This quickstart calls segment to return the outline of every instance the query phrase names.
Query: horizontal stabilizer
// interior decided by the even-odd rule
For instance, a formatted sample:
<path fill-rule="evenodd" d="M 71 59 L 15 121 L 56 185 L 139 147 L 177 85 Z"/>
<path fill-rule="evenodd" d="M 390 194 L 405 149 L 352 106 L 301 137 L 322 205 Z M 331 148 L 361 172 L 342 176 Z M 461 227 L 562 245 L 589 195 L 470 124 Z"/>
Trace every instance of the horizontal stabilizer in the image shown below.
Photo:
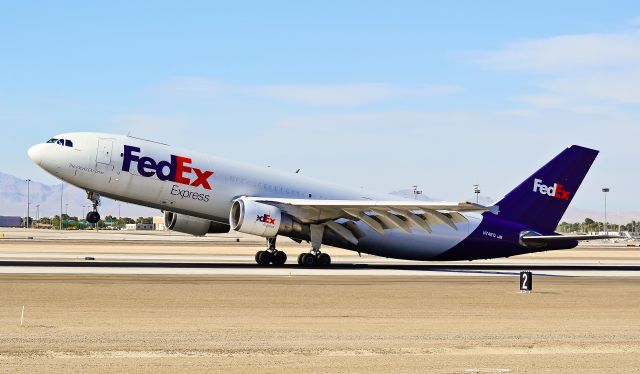
<path fill-rule="evenodd" d="M 612 239 L 621 238 L 620 236 L 612 235 L 555 235 L 551 236 L 531 235 L 523 236 L 522 235 L 521 239 L 523 243 L 540 244 L 547 244 L 577 241 L 599 240 L 602 239 Z"/>

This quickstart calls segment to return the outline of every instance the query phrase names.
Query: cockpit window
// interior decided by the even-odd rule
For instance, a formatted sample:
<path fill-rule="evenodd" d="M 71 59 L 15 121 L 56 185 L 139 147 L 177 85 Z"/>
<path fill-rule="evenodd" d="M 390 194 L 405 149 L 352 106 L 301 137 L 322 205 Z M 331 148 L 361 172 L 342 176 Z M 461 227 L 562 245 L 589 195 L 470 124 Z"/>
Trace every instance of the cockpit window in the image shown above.
<path fill-rule="evenodd" d="M 71 140 L 63 139 L 52 138 L 45 143 L 48 143 L 55 144 L 73 148 L 73 143 Z"/>

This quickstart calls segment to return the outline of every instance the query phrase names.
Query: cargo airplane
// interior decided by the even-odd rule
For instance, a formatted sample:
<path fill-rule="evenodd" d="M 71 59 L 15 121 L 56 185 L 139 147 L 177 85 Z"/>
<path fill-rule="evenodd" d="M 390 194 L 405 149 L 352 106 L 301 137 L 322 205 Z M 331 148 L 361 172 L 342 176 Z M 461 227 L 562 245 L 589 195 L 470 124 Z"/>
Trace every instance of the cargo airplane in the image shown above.
<path fill-rule="evenodd" d="M 572 248 L 581 240 L 598 239 L 606 236 L 559 235 L 555 229 L 596 157 L 599 151 L 575 145 L 568 147 L 497 202 L 489 206 L 468 202 L 429 202 L 407 199 L 324 182 L 295 173 L 281 172 L 265 167 L 257 167 L 172 147 L 165 144 L 128 136 L 99 133 L 65 133 L 30 148 L 27 153 L 35 163 L 55 177 L 86 190 L 94 208 L 86 217 L 91 224 L 99 222 L 100 197 L 104 197 L 163 210 L 167 229 L 198 236 L 210 233 L 224 233 L 233 230 L 266 238 L 267 248 L 256 253 L 256 262 L 261 265 L 283 265 L 288 255 L 276 248 L 276 236 L 286 236 L 298 242 L 310 242 L 310 251 L 297 256 L 298 264 L 306 266 L 328 266 L 332 258 L 320 250 L 323 244 L 384 257 L 414 260 L 468 260 L 506 257 L 534 252 Z"/>

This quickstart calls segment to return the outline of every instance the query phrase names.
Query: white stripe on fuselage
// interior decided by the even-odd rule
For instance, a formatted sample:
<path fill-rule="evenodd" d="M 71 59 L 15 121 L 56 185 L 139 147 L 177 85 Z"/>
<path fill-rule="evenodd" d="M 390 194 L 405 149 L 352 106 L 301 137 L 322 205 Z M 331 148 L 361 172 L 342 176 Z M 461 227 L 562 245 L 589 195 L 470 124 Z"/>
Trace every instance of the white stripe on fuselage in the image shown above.
<path fill-rule="evenodd" d="M 397 196 L 369 192 L 364 190 L 345 187 L 309 178 L 299 174 L 281 172 L 265 167 L 257 167 L 172 147 L 162 144 L 120 135 L 93 133 L 67 133 L 55 137 L 74 141 L 74 148 L 50 144 L 40 145 L 47 148 L 47 157 L 39 165 L 55 176 L 83 189 L 94 191 L 110 198 L 227 223 L 232 200 L 240 196 L 251 196 L 329 199 L 398 200 Z M 468 221 L 457 223 L 458 231 L 442 224 L 432 224 L 433 233 L 428 234 L 421 229 L 414 228 L 411 234 L 395 229 L 385 231 L 385 235 L 380 235 L 361 222 L 356 223 L 365 234 L 356 249 L 361 252 L 396 258 L 417 259 L 429 259 L 455 246 L 467 237 L 481 222 L 483 216 L 473 213 L 463 213 Z M 157 176 L 145 177 L 138 172 L 137 163 L 132 164 L 129 172 L 123 171 L 123 155 L 125 145 L 141 148 L 138 157 L 149 157 L 157 161 L 168 161 L 172 155 L 191 158 L 190 167 L 205 171 L 214 171 L 208 179 L 212 189 L 169 181 L 161 181 Z M 109 149 L 111 143 L 111 154 L 106 153 Z M 196 177 L 190 174 L 192 181 Z"/>

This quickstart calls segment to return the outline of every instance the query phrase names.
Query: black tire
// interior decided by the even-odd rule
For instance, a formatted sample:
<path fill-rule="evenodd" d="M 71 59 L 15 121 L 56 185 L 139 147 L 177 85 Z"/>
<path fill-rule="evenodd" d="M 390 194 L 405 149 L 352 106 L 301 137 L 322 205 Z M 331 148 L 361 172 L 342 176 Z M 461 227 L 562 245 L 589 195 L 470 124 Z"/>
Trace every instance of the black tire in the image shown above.
<path fill-rule="evenodd" d="M 300 253 L 297 259 L 298 266 L 299 265 L 303 265 L 302 259 L 305 254 L 306 253 Z"/>
<path fill-rule="evenodd" d="M 261 265 L 267 265 L 272 262 L 273 257 L 271 253 L 267 251 L 259 251 L 262 252 L 258 257 L 258 264 Z"/>
<path fill-rule="evenodd" d="M 328 254 L 324 253 L 322 253 L 318 256 L 317 261 L 317 265 L 323 267 L 328 267 L 331 263 L 331 258 Z"/>
<path fill-rule="evenodd" d="M 259 261 L 260 255 L 261 253 L 265 251 L 258 251 L 257 253 L 256 251 L 255 258 L 255 262 L 258 264 L 260 264 L 260 259 Z"/>
<path fill-rule="evenodd" d="M 99 213 L 95 211 L 94 211 L 87 213 L 86 219 L 89 223 L 94 224 L 98 223 L 100 221 L 100 217 L 101 218 Z"/>
<path fill-rule="evenodd" d="M 287 260 L 287 256 L 285 252 L 280 251 L 276 251 L 273 256 L 272 263 L 275 265 L 283 265 L 285 264 Z"/>
<path fill-rule="evenodd" d="M 309 253 L 305 253 L 302 257 L 302 262 L 303 266 L 313 266 L 315 265 L 317 261 L 315 256 Z"/>

